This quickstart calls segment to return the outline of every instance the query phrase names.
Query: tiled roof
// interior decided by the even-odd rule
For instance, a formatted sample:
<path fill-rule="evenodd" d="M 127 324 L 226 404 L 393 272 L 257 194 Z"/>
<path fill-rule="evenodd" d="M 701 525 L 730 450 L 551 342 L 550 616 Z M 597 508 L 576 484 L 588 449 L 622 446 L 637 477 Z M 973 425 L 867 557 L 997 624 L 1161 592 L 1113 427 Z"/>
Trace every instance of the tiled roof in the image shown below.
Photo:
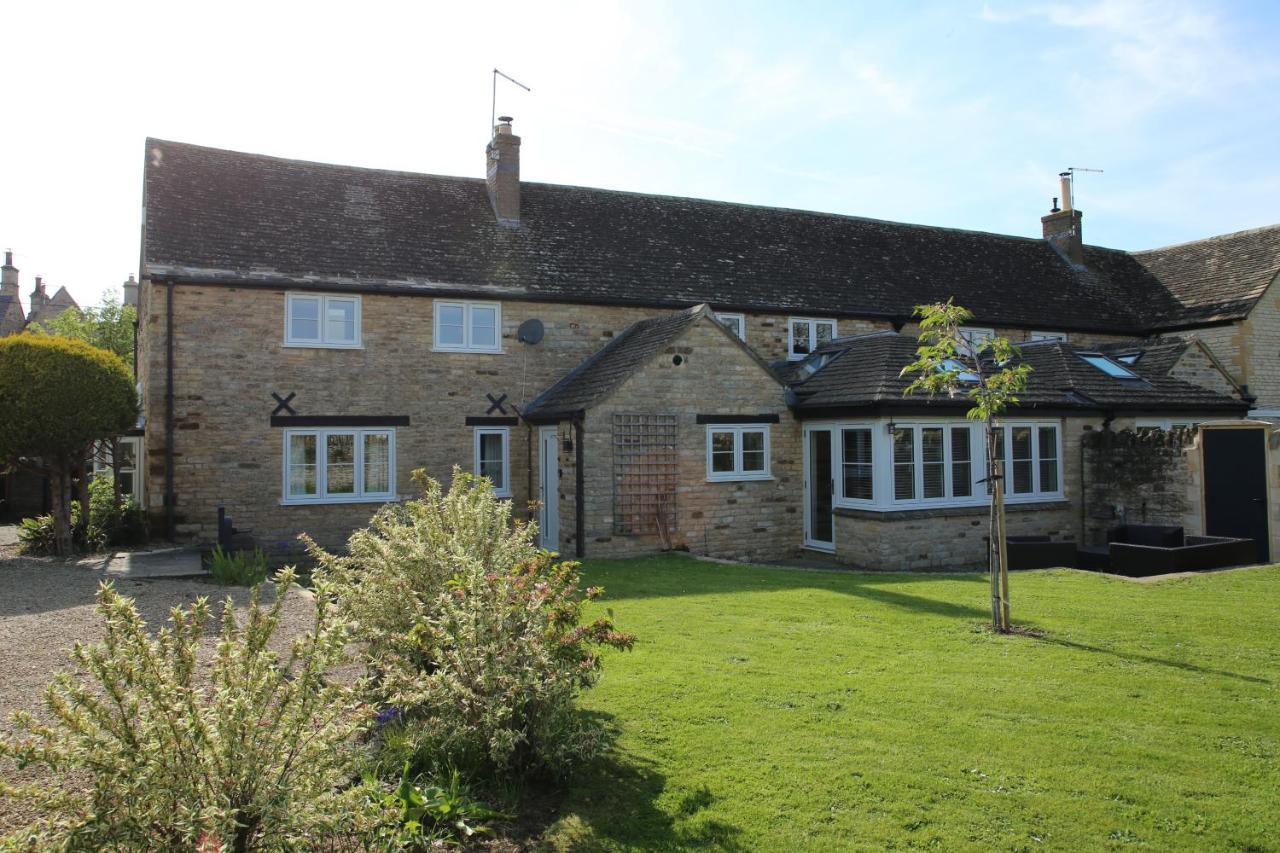
<path fill-rule="evenodd" d="M 681 312 L 640 321 L 632 325 L 531 402 L 522 413 L 527 420 L 548 420 L 577 414 L 600 402 L 655 355 L 708 313 L 707 305 L 698 305 Z"/>
<path fill-rule="evenodd" d="M 495 298 L 626 304 L 676 308 L 704 301 L 726 310 L 906 319 L 918 304 L 954 298 L 974 312 L 979 323 L 1142 334 L 1182 324 L 1243 316 L 1280 264 L 1280 226 L 1137 254 L 1085 246 L 1085 268 L 1071 268 L 1045 240 L 785 209 L 530 182 L 521 183 L 522 215 L 519 229 L 501 227 L 495 220 L 483 180 L 319 164 L 148 139 L 146 165 L 143 275 L 201 282 L 361 288 L 433 293 L 476 293 Z"/>
<path fill-rule="evenodd" d="M 1131 257 L 1164 286 L 1179 304 L 1161 319 L 1170 324 L 1242 317 L 1251 309 L 1270 283 L 1280 275 L 1280 224 L 1157 249 L 1132 253 Z"/>
<path fill-rule="evenodd" d="M 1033 368 L 1026 392 L 1019 395 L 1019 410 L 1041 408 L 1098 411 L 1206 411 L 1244 413 L 1247 403 L 1170 376 L 1168 372 L 1189 343 L 1183 341 L 1140 347 L 1145 354 L 1131 369 L 1142 381 L 1115 379 L 1083 360 L 1079 354 L 1091 350 L 1055 340 L 1021 344 L 1021 359 Z M 899 376 L 902 367 L 915 360 L 917 341 L 912 337 L 888 331 L 834 341 L 819 351 L 832 359 L 807 380 L 790 385 L 797 409 L 814 411 L 843 409 L 936 406 L 969 409 L 967 397 L 930 399 L 922 395 L 903 396 L 912 378 Z"/>
<path fill-rule="evenodd" d="M 78 305 L 65 287 L 60 287 L 53 296 L 43 305 L 33 310 L 27 320 L 28 325 L 48 323 L 67 310 L 72 309 L 78 310 Z"/>

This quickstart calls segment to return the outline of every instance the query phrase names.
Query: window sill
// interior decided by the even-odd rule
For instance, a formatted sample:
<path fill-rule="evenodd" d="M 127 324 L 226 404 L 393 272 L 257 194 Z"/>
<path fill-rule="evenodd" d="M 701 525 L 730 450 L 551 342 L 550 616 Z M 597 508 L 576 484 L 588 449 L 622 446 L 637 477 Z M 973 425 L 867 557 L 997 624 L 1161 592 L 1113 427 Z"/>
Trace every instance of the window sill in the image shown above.
<path fill-rule="evenodd" d="M 331 349 L 364 350 L 362 343 L 350 344 L 342 344 L 311 342 L 292 342 L 286 341 L 281 345 L 285 348 L 310 349 Z"/>
<path fill-rule="evenodd" d="M 735 475 L 712 477 L 707 477 L 706 482 L 711 483 L 748 482 L 770 481 L 776 479 L 770 474 L 763 474 L 759 475 Z"/>
<path fill-rule="evenodd" d="M 836 505 L 832 514 L 838 517 L 871 519 L 876 518 L 888 521 L 961 516 L 984 517 L 989 511 L 990 505 L 985 503 L 959 504 L 951 503 L 931 506 L 916 504 L 911 506 L 887 507 Z M 1023 501 L 1005 504 L 1006 511 L 1014 513 L 1054 511 L 1068 509 L 1072 506 L 1068 500 L 1060 497 L 1033 501 Z"/>
<path fill-rule="evenodd" d="M 311 506 L 322 505 L 390 503 L 402 501 L 403 497 L 399 495 L 385 495 L 381 496 L 355 496 L 349 497 L 345 496 L 312 498 L 286 498 L 279 501 L 281 506 Z"/>
<path fill-rule="evenodd" d="M 433 346 L 431 348 L 431 352 L 447 353 L 470 354 L 486 354 L 490 355 L 497 354 L 506 354 L 502 348 L 494 349 L 460 348 Z"/>

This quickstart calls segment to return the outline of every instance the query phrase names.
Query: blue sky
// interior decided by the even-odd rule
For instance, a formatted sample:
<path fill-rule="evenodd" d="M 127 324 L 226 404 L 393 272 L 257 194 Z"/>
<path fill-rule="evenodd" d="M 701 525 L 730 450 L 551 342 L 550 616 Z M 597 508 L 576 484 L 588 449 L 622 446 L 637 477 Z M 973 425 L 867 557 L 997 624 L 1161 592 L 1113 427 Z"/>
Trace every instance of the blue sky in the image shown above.
<path fill-rule="evenodd" d="M 30 2 L 6 15 L 6 130 L 0 141 L 0 246 L 15 249 L 25 296 L 36 273 L 87 303 L 137 269 L 143 140 L 147 135 L 297 158 L 479 177 L 490 112 L 490 69 L 496 65 L 534 88 L 529 95 L 503 83 L 497 110 L 515 115 L 526 179 L 721 199 L 1034 236 L 1067 165 L 1105 169 L 1079 178 L 1076 193 L 1089 243 L 1139 250 L 1280 221 L 1280 4 L 1192 2 L 686 3 L 243 3 L 234 0 L 213 6 L 154 3 L 85 5 L 80 11 Z"/>

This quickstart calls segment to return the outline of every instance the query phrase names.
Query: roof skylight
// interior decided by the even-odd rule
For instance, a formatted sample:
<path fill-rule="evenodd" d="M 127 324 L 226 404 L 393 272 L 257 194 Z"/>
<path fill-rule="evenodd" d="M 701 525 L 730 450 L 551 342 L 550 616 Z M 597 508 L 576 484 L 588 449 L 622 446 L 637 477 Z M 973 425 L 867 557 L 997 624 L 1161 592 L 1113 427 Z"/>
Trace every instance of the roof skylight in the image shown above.
<path fill-rule="evenodd" d="M 1138 375 L 1121 364 L 1100 353 L 1078 353 L 1082 359 L 1097 369 L 1112 377 L 1122 379 L 1141 379 Z"/>

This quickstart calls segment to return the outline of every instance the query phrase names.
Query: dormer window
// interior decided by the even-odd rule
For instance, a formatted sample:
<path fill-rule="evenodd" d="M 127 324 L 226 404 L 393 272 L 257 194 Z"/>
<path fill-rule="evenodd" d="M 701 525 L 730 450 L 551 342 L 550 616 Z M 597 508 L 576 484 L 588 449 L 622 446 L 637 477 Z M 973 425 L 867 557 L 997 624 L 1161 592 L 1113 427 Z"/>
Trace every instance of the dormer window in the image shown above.
<path fill-rule="evenodd" d="M 966 354 L 972 355 L 977 354 L 983 341 L 995 337 L 995 329 L 982 327 L 961 327 L 958 332 L 963 344 L 963 349 Z"/>

